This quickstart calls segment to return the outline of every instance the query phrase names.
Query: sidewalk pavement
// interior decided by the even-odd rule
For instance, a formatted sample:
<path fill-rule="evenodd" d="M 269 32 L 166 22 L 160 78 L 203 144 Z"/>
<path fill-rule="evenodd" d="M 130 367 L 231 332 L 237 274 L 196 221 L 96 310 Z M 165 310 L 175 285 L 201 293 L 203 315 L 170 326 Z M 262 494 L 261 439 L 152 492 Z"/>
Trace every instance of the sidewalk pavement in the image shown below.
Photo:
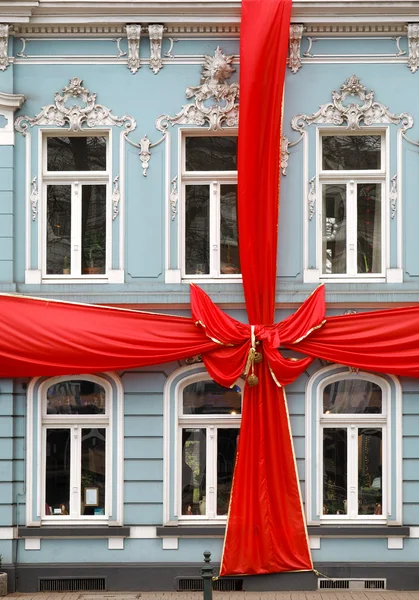
<path fill-rule="evenodd" d="M 377 590 L 355 591 L 323 590 L 319 591 L 259 592 L 213 592 L 213 600 L 419 600 L 419 591 L 390 591 Z M 203 592 L 137 592 L 116 593 L 108 592 L 97 592 L 93 593 L 79 592 L 74 593 L 64 592 L 60 593 L 54 592 L 42 592 L 38 593 L 14 593 L 6 596 L 4 600 L 203 600 Z"/>

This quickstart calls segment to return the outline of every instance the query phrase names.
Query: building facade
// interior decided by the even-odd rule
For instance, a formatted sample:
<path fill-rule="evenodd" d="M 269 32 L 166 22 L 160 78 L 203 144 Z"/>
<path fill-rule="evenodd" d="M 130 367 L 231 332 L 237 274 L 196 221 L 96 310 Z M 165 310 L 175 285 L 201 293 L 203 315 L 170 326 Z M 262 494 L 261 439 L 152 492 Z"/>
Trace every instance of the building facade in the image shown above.
<path fill-rule="evenodd" d="M 0 293 L 189 315 L 189 282 L 200 284 L 217 304 L 238 320 L 246 320 L 238 251 L 237 216 L 237 134 L 239 107 L 240 1 L 199 2 L 55 2 L 34 0 L 1 3 L 0 18 Z M 0 381 L 0 551 L 11 589 L 22 591 L 72 589 L 145 590 L 189 589 L 198 575 L 203 552 L 210 549 L 215 565 L 220 562 L 241 412 L 242 379 L 228 390 L 211 381 L 199 355 L 184 361 L 124 372 Z M 346 2 L 299 0 L 293 6 L 283 123 L 276 321 L 293 313 L 318 284 L 325 283 L 329 315 L 415 304 L 419 299 L 418 205 L 419 35 L 418 2 Z M 316 360 L 302 377 L 286 389 L 312 556 L 316 569 L 351 586 L 418 589 L 419 511 L 419 381 L 359 371 Z M 313 572 L 238 578 L 231 585 L 243 590 L 316 589 L 320 582 Z M 270 95 L 269 84 L 260 73 L 260 96 Z M 256 122 L 253 152 L 260 152 Z"/>

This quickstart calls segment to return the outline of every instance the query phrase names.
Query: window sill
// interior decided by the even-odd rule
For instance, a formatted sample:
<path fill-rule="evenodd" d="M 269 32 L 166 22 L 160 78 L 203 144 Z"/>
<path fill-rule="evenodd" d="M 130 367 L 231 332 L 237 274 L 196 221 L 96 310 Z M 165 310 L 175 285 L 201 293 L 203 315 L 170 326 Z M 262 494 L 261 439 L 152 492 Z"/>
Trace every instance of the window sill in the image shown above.
<path fill-rule="evenodd" d="M 121 538 L 130 536 L 130 527 L 116 526 L 86 526 L 78 525 L 76 526 L 55 526 L 19 527 L 18 534 L 19 538 L 70 538 L 105 538 L 116 537 Z"/>
<path fill-rule="evenodd" d="M 364 537 L 377 538 L 400 537 L 410 537 L 410 527 L 404 526 L 363 526 L 359 525 L 347 526 L 348 525 L 341 526 L 337 525 L 331 526 L 320 525 L 318 526 L 308 526 L 308 535 L 318 537 Z M 194 525 L 187 526 L 181 525 L 179 526 L 162 526 L 156 528 L 157 537 L 224 537 L 225 531 L 225 525 Z"/>
<path fill-rule="evenodd" d="M 319 537 L 368 537 L 372 538 L 405 537 L 410 537 L 410 527 L 404 526 L 399 526 L 379 525 L 375 526 L 367 525 L 322 525 L 308 526 L 308 535 Z"/>
<path fill-rule="evenodd" d="M 225 531 L 225 524 L 221 525 L 191 525 L 169 526 L 156 527 L 156 533 L 157 537 L 224 537 Z"/>

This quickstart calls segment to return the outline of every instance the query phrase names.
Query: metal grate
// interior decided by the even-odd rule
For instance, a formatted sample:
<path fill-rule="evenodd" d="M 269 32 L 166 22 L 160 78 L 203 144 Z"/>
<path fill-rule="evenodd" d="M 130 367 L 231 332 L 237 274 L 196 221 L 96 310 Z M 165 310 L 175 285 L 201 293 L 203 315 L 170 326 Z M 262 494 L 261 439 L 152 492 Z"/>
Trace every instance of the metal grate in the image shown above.
<path fill-rule="evenodd" d="M 213 581 L 213 589 L 216 591 L 243 591 L 243 579 L 227 578 L 223 578 Z M 176 583 L 176 589 L 179 591 L 203 591 L 203 579 L 199 577 L 193 577 L 189 578 L 177 578 Z"/>
<path fill-rule="evenodd" d="M 43 592 L 46 591 L 57 592 L 66 591 L 102 591 L 106 590 L 106 582 L 105 578 L 76 578 L 57 578 L 39 579 L 39 591 Z"/>
<path fill-rule="evenodd" d="M 386 589 L 386 579 L 323 579 L 319 578 L 319 589 L 348 589 L 352 590 L 373 589 Z"/>

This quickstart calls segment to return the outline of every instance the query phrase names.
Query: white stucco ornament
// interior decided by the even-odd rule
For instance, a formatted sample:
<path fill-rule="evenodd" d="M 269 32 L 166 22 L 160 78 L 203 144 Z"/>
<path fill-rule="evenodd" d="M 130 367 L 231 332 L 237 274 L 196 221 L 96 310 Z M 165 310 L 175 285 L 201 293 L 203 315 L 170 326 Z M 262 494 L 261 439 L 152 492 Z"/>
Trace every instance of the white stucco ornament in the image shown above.
<path fill-rule="evenodd" d="M 239 84 L 226 82 L 236 70 L 232 65 L 234 56 L 226 56 L 218 46 L 213 56 L 205 55 L 202 70 L 201 84 L 195 87 L 191 86 L 186 89 L 186 97 L 190 99 L 194 98 L 194 102 L 183 106 L 181 111 L 172 117 L 168 115 L 161 115 L 156 122 L 156 128 L 164 133 L 167 129 L 168 125 L 185 124 L 203 125 L 208 124 L 210 129 L 214 131 L 223 129 L 225 127 L 238 127 L 239 99 Z"/>
<path fill-rule="evenodd" d="M 61 93 L 56 92 L 54 96 L 54 103 L 43 107 L 40 113 L 34 117 L 24 116 L 18 117 L 15 122 L 15 129 L 24 134 L 28 126 L 43 125 L 52 125 L 64 127 L 68 123 L 68 129 L 73 132 L 79 132 L 84 126 L 91 128 L 104 125 L 113 126 L 124 126 L 127 131 L 132 131 L 136 126 L 135 120 L 129 116 L 118 117 L 112 114 L 111 110 L 102 105 L 96 103 L 97 93 L 90 93 L 88 89 L 83 87 L 81 79 L 74 77 L 63 89 Z M 77 99 L 79 103 L 71 102 L 71 99 Z"/>
<path fill-rule="evenodd" d="M 295 115 L 290 124 L 294 130 L 303 134 L 305 127 L 314 123 L 321 124 L 346 125 L 349 130 L 357 130 L 363 125 L 367 126 L 380 123 L 402 124 L 402 133 L 413 126 L 413 117 L 407 113 L 396 115 L 390 112 L 387 107 L 374 99 L 374 91 L 368 90 L 361 83 L 357 76 L 351 75 L 342 85 L 339 92 L 332 91 L 332 102 L 320 106 L 319 110 L 311 116 L 302 114 Z M 353 97 L 359 100 L 346 102 Z"/>

